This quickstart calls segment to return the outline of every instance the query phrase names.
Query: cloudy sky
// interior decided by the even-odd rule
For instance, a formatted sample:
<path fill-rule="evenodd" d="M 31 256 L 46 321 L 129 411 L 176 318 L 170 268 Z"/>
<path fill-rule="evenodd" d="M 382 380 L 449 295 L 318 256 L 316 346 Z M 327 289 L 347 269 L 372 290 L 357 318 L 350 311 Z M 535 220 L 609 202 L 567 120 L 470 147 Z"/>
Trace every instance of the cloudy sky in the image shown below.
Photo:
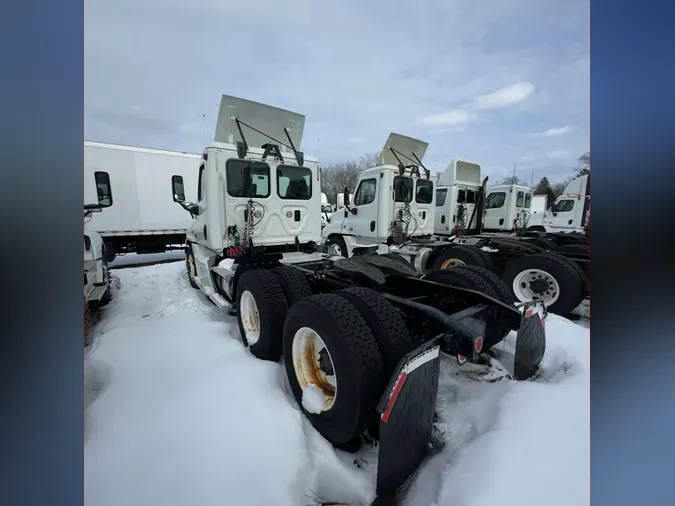
<path fill-rule="evenodd" d="M 436 171 L 443 170 L 454 156 L 479 161 L 492 180 L 511 175 L 515 163 L 518 175 L 528 181 L 533 173 L 556 181 L 573 174 L 576 158 L 589 148 L 589 0 L 355 0 L 324 2 L 305 0 L 87 0 L 85 12 L 85 73 L 86 139 L 199 153 L 212 137 L 221 94 L 233 95 L 295 111 L 307 115 L 303 151 L 319 157 L 324 164 L 347 160 L 380 150 L 391 130 L 430 142 L 424 165 Z"/>

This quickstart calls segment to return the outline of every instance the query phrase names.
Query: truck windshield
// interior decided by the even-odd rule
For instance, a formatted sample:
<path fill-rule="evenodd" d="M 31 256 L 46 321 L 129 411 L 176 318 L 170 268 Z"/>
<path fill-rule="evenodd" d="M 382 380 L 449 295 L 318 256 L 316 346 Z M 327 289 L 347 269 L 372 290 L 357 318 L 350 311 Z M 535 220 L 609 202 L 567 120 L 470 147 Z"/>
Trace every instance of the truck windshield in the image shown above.
<path fill-rule="evenodd" d="M 226 172 L 227 192 L 231 197 L 248 198 L 249 194 L 253 198 L 267 198 L 270 194 L 269 184 L 270 172 L 269 166 L 263 162 L 235 159 L 229 159 L 226 164 Z"/>
<path fill-rule="evenodd" d="M 422 204 L 430 204 L 433 200 L 433 182 L 429 180 L 418 179 L 416 183 L 416 202 Z"/>
<path fill-rule="evenodd" d="M 393 181 L 393 185 L 395 196 L 395 202 L 408 202 L 412 201 L 413 180 L 408 177 L 399 176 L 395 176 Z"/>

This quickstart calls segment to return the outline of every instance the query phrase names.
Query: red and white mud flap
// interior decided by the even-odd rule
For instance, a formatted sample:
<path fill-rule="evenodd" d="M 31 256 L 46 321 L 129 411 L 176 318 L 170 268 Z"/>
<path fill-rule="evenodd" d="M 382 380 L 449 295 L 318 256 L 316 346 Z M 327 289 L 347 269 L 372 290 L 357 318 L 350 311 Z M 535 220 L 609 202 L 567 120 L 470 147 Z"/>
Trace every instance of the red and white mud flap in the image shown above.
<path fill-rule="evenodd" d="M 529 379 L 535 375 L 544 356 L 546 347 L 545 328 L 545 320 L 547 313 L 544 303 L 540 301 L 532 301 L 524 304 L 521 319 L 521 323 L 517 335 L 517 340 L 515 349 L 514 366 L 514 380 L 525 380 Z"/>
<path fill-rule="evenodd" d="M 437 395 L 440 370 L 440 338 L 435 338 L 404 356 L 399 363 L 378 405 L 377 409 L 380 414 L 379 433 L 379 447 L 377 481 L 377 498 L 373 504 L 396 504 L 398 493 L 424 460 L 429 452 Z"/>

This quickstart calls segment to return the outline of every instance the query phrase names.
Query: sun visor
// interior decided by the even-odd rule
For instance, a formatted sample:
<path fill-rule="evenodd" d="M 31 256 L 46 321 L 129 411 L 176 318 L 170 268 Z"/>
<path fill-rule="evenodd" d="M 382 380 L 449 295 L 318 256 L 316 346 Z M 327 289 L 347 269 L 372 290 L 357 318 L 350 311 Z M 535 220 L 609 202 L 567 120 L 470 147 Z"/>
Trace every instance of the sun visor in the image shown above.
<path fill-rule="evenodd" d="M 294 112 L 256 102 L 230 96 L 222 95 L 219 110 L 216 126 L 214 141 L 231 144 L 235 144 L 243 140 L 237 126 L 235 119 L 239 120 L 246 144 L 253 148 L 259 148 L 268 143 L 277 144 L 277 143 L 290 144 L 283 128 L 286 128 L 296 149 L 300 152 L 303 135 L 305 120 L 305 116 Z M 280 150 L 288 152 L 290 149 L 280 145 Z"/>
<path fill-rule="evenodd" d="M 422 162 L 428 147 L 428 143 L 420 140 L 394 133 L 390 134 L 380 154 L 379 165 L 389 165 L 398 166 L 399 162 L 392 152 L 392 147 L 404 165 L 417 165 L 415 156 Z"/>

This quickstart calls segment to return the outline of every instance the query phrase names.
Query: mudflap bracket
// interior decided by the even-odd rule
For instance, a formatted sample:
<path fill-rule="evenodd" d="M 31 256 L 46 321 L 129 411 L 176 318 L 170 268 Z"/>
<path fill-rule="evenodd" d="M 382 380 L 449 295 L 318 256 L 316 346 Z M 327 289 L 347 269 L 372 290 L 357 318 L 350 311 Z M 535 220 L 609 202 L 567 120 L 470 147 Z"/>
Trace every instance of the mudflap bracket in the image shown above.
<path fill-rule="evenodd" d="M 440 338 L 437 337 L 405 355 L 400 361 L 377 407 L 380 414 L 379 429 L 379 448 L 376 492 L 377 496 L 372 505 L 392 505 L 397 503 L 401 491 L 426 457 L 431 447 L 430 443 L 437 396 L 440 370 Z"/>

